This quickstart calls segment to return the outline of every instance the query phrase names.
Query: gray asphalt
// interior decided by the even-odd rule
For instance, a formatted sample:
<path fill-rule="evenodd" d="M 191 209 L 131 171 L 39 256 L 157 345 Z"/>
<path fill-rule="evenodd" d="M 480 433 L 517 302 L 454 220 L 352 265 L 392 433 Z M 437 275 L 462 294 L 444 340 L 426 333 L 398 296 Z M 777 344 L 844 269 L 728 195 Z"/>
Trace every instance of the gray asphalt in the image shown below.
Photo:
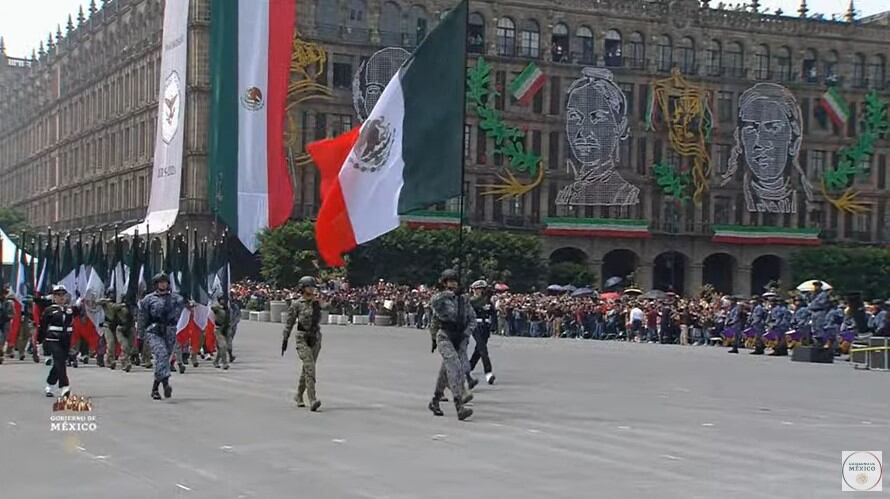
<path fill-rule="evenodd" d="M 447 417 L 434 418 L 426 408 L 440 359 L 429 353 L 429 335 L 423 330 L 363 327 L 326 327 L 319 367 L 319 395 L 324 404 L 319 414 L 296 408 L 293 402 L 298 361 L 293 349 L 280 358 L 280 325 L 243 322 L 235 342 L 237 359 L 228 372 L 213 369 L 208 362 L 173 379 L 174 399 L 160 402 L 149 400 L 150 373 L 142 367 L 128 374 L 91 365 L 69 370 L 74 393 L 92 396 L 97 432 L 50 432 L 51 402 L 41 394 L 47 368 L 27 362 L 8 362 L 0 367 L 0 497 L 19 498 L 287 498 L 718 498 L 790 498 L 839 497 L 842 450 L 882 450 L 890 456 L 890 373 L 856 371 L 848 364 L 821 365 L 793 363 L 786 358 L 730 356 L 723 348 L 670 346 L 577 340 L 492 338 L 490 348 L 499 382 L 477 388 L 472 421 L 459 423 L 450 404 L 443 404 Z"/>

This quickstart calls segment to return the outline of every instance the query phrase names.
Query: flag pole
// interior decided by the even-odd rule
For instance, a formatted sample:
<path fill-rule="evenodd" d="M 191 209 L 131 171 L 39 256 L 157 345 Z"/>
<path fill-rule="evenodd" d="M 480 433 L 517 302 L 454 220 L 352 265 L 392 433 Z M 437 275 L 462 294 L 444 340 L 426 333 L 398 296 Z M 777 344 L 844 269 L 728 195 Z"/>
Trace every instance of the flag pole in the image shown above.
<path fill-rule="evenodd" d="M 464 256 L 463 252 L 465 205 L 465 187 L 466 155 L 467 141 L 465 136 L 466 118 L 467 98 L 466 83 L 467 79 L 468 45 L 468 21 L 469 15 L 468 0 L 462 0 L 458 5 L 459 9 L 465 2 L 467 13 L 464 20 L 463 52 L 462 77 L 462 90 L 461 127 L 460 131 L 461 141 L 461 163 L 459 207 L 459 231 L 457 248 L 458 268 L 458 283 L 462 282 L 464 266 Z"/>

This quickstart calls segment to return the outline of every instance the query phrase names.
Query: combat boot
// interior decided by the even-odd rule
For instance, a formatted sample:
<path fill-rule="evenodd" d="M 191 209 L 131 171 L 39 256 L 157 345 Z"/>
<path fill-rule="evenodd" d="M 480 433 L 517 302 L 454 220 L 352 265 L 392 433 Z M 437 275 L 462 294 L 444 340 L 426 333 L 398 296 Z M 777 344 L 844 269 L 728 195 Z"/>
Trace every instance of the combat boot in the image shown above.
<path fill-rule="evenodd" d="M 472 416 L 473 410 L 464 406 L 461 404 L 456 404 L 457 416 L 460 421 L 463 421 Z"/>
<path fill-rule="evenodd" d="M 471 392 L 467 392 L 462 398 L 462 402 L 464 405 L 469 403 L 473 401 L 474 400 L 474 396 Z"/>
<path fill-rule="evenodd" d="M 467 377 L 467 381 L 469 389 L 471 390 L 476 386 L 478 385 L 479 381 L 479 380 L 468 375 Z"/>
<path fill-rule="evenodd" d="M 151 398 L 154 400 L 161 400 L 161 396 L 159 392 L 159 387 L 160 383 L 158 380 L 154 380 L 151 392 Z"/>
<path fill-rule="evenodd" d="M 111 370 L 115 370 L 117 366 L 116 363 L 116 361 L 112 360 L 107 364 L 109 369 Z"/>
<path fill-rule="evenodd" d="M 172 387 L 169 382 L 169 377 L 162 380 L 163 387 L 164 391 L 164 398 L 171 398 L 172 396 Z"/>
<path fill-rule="evenodd" d="M 433 399 L 429 402 L 428 407 L 431 412 L 436 416 L 443 416 L 444 414 L 440 407 L 438 397 L 433 397 Z"/>
<path fill-rule="evenodd" d="M 39 363 L 40 361 L 39 357 L 37 353 L 36 349 L 31 352 L 32 356 L 32 359 L 34 363 Z"/>
<path fill-rule="evenodd" d="M 104 358 L 101 356 L 97 356 L 96 361 L 98 367 L 103 368 L 104 368 L 106 364 L 105 363 Z"/>
<path fill-rule="evenodd" d="M 310 411 L 315 412 L 317 412 L 321 406 L 321 401 L 319 400 L 312 400 L 310 404 Z"/>
<path fill-rule="evenodd" d="M 123 368 L 123 371 L 128 373 L 131 371 L 132 365 L 131 363 L 126 363 Z"/>
<path fill-rule="evenodd" d="M 295 395 L 294 400 L 297 404 L 297 407 L 306 407 L 305 400 L 304 402 L 303 392 L 299 392 Z"/>

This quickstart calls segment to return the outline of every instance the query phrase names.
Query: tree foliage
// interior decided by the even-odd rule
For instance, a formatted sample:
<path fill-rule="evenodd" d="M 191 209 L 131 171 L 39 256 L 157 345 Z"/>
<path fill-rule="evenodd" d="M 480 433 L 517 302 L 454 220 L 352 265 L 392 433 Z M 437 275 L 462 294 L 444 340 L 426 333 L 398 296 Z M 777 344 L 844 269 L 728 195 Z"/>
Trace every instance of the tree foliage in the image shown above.
<path fill-rule="evenodd" d="M 887 298 L 890 294 L 890 250 L 871 247 L 857 247 L 828 246 L 802 250 L 792 255 L 791 261 L 794 284 L 811 279 L 820 279 L 831 284 L 839 295 L 851 292 L 862 292 L 865 299 Z"/>
<path fill-rule="evenodd" d="M 11 238 L 15 240 L 24 232 L 34 233 L 27 221 L 25 214 L 15 209 L 9 208 L 0 208 L 0 228 Z"/>
<path fill-rule="evenodd" d="M 291 222 L 272 230 L 266 229 L 259 236 L 259 251 L 261 258 L 261 274 L 268 282 L 281 287 L 292 287 L 296 285 L 300 277 L 304 275 L 316 275 L 318 271 L 318 257 L 316 249 L 313 223 L 306 221 Z"/>
<path fill-rule="evenodd" d="M 593 285 L 597 279 L 596 273 L 589 269 L 587 265 L 581 263 L 569 261 L 562 261 L 564 262 L 551 263 L 549 267 L 549 283 L 553 284 L 566 285 L 570 284 L 577 287 L 597 287 Z"/>
<path fill-rule="evenodd" d="M 353 285 L 367 285 L 379 279 L 407 285 L 434 284 L 444 268 L 458 268 L 458 252 L 459 234 L 457 230 L 414 230 L 401 227 L 353 251 L 347 258 L 345 276 Z M 546 264 L 540 260 L 540 243 L 536 237 L 499 231 L 470 230 L 463 234 L 463 275 L 466 283 L 476 279 L 485 279 L 491 282 L 507 282 L 514 290 L 529 290 L 540 286 L 546 276 Z M 324 268 L 320 265 L 314 240 L 314 230 L 311 222 L 291 222 L 277 229 L 264 231 L 260 237 L 261 273 L 266 280 L 280 286 L 293 286 L 302 274 L 344 276 L 343 272 Z"/>

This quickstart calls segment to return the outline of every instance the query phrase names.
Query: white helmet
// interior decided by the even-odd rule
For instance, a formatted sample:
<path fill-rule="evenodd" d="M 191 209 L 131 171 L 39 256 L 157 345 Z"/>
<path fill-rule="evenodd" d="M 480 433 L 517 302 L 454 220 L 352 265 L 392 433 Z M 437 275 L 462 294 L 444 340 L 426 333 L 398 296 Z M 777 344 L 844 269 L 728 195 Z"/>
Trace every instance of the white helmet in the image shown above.
<path fill-rule="evenodd" d="M 470 287 L 472 289 L 483 289 L 488 287 L 488 285 L 486 281 L 481 279 L 472 283 Z"/>

